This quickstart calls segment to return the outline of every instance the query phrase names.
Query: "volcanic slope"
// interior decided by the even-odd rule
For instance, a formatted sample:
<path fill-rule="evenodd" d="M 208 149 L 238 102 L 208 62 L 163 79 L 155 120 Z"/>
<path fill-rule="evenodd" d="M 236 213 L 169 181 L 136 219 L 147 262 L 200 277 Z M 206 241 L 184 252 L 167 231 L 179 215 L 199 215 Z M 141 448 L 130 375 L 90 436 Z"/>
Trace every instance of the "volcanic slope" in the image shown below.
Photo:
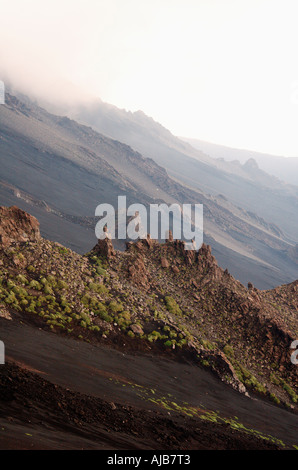
<path fill-rule="evenodd" d="M 0 199 L 2 205 L 16 205 L 38 217 L 42 225 L 42 234 L 48 239 L 56 241 L 80 253 L 86 252 L 96 241 L 94 234 L 95 219 L 94 215 L 96 206 L 101 203 L 110 203 L 116 208 L 118 195 L 126 195 L 128 205 L 136 202 L 144 204 L 157 203 L 204 204 L 204 227 L 205 239 L 212 247 L 221 266 L 227 266 L 234 276 L 245 283 L 251 281 L 260 288 L 273 287 L 296 278 L 297 260 L 292 251 L 297 240 L 275 224 L 258 216 L 251 210 L 243 210 L 222 196 L 213 193 L 209 196 L 199 188 L 204 179 L 203 173 L 196 173 L 197 186 L 194 190 L 168 176 L 168 172 L 151 158 L 147 158 L 127 145 L 107 137 L 66 117 L 58 116 L 49 113 L 25 97 L 19 98 L 7 93 L 6 102 L 0 109 L 0 158 L 1 166 Z M 290 212 L 293 205 L 288 205 Z M 284 212 L 284 206 L 279 212 Z"/>
<path fill-rule="evenodd" d="M 110 240 L 99 241 L 92 251 L 83 256 L 41 237 L 37 220 L 16 207 L 1 209 L 1 290 L 1 340 L 5 342 L 8 365 L 1 368 L 1 418 L 5 431 L 3 445 L 18 446 L 12 436 L 15 431 L 21 437 L 20 446 L 47 447 L 64 446 L 45 438 L 42 423 L 45 418 L 52 431 L 58 428 L 66 440 L 65 447 L 80 445 L 90 449 L 99 444 L 104 448 L 161 448 L 167 443 L 168 447 L 198 448 L 203 435 L 203 448 L 234 448 L 271 446 L 287 447 L 296 445 L 295 434 L 297 427 L 297 367 L 290 360 L 292 341 L 297 337 L 298 281 L 269 291 L 259 291 L 251 285 L 247 289 L 218 266 L 209 246 L 203 245 L 198 252 L 184 250 L 184 243 L 171 238 L 164 245 L 148 239 L 129 244 L 125 252 L 115 251 Z M 141 433 L 139 417 L 150 412 L 157 429 L 155 437 L 145 427 Z M 105 428 L 99 427 L 100 416 L 88 417 L 87 407 L 89 400 L 91 408 L 99 406 L 106 420 Z M 176 444 L 168 438 L 167 426 L 182 426 L 181 435 L 175 427 Z M 141 437 L 133 440 L 123 421 Z M 51 390 L 49 401 L 40 398 L 43 391 Z M 113 425 L 113 438 L 109 441 L 106 432 Z M 28 422 L 33 406 L 34 425 Z M 192 439 L 187 429 L 199 431 Z M 92 430 L 97 429 L 96 438 L 91 439 Z M 211 433 L 217 437 L 213 445 L 210 437 Z M 27 440 L 27 434 L 32 434 L 35 439 Z M 66 415 L 68 424 L 61 426 Z M 57 405 L 61 411 L 55 415 Z M 32 396 L 28 384 L 32 384 Z"/>

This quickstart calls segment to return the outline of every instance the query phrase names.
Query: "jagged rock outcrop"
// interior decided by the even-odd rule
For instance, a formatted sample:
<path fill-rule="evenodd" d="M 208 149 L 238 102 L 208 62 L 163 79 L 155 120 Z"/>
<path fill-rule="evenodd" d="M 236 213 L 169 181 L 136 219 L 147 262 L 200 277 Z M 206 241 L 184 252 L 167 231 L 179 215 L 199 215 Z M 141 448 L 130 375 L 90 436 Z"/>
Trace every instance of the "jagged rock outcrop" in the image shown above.
<path fill-rule="evenodd" d="M 51 329 L 61 328 L 88 337 L 100 329 L 100 340 L 108 340 L 108 332 L 119 340 L 125 335 L 140 342 L 139 347 L 148 351 L 154 349 L 189 354 L 239 391 L 254 391 L 275 400 L 298 402 L 298 397 L 295 391 L 297 386 L 297 367 L 290 362 L 291 344 L 298 334 L 298 281 L 267 291 L 260 291 L 249 284 L 247 288 L 220 267 L 211 251 L 211 247 L 205 244 L 197 251 L 186 251 L 184 241 L 169 239 L 163 244 L 149 238 L 129 243 L 126 252 L 115 251 L 110 237 L 100 240 L 89 254 L 81 256 L 56 243 L 44 240 L 40 237 L 38 221 L 18 208 L 0 208 L 1 219 L 0 230 L 2 246 L 9 248 L 1 250 L 0 263 L 1 276 L 0 299 L 5 310 L 11 317 L 15 313 Z M 8 247 L 14 241 L 14 247 Z M 28 241 L 32 243 L 18 243 Z"/>
<path fill-rule="evenodd" d="M 40 234 L 39 223 L 36 218 L 15 206 L 10 207 L 0 207 L 0 245 L 3 249 L 9 246 L 14 242 L 19 242 L 36 241 L 40 239 Z"/>
<path fill-rule="evenodd" d="M 103 257 L 107 259 L 109 259 L 114 256 L 115 256 L 116 253 L 114 249 L 112 241 L 110 238 L 106 237 L 105 239 L 99 239 L 97 244 L 95 246 L 92 251 L 95 255 L 98 255 Z"/>
<path fill-rule="evenodd" d="M 173 235 L 171 230 L 169 230 L 168 237 L 166 241 L 169 242 L 173 242 Z"/>
<path fill-rule="evenodd" d="M 150 285 L 149 279 L 149 275 L 148 271 L 147 271 L 143 260 L 141 256 L 138 254 L 135 258 L 130 261 L 128 265 L 128 273 L 129 277 L 132 281 L 135 284 L 146 289 L 146 290 L 149 289 Z"/>
<path fill-rule="evenodd" d="M 163 268 L 167 268 L 169 267 L 169 263 L 166 257 L 162 257 L 161 260 L 161 265 Z"/>
<path fill-rule="evenodd" d="M 141 252 L 150 249 L 157 243 L 156 240 L 152 239 L 150 235 L 151 234 L 147 234 L 147 237 L 142 239 L 138 239 L 138 240 L 134 242 L 132 241 L 127 242 L 126 244 L 126 248 L 128 251 L 131 250 L 135 250 Z"/>

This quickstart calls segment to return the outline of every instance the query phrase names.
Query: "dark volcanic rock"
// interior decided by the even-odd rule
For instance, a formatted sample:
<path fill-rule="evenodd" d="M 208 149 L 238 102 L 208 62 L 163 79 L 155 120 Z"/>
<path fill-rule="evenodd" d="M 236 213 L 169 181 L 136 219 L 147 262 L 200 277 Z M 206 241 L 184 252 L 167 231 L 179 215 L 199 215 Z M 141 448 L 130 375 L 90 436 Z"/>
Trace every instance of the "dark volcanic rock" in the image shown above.
<path fill-rule="evenodd" d="M 256 393 L 276 404 L 297 407 L 297 367 L 291 362 L 292 344 L 298 334 L 298 281 L 267 291 L 258 290 L 250 283 L 248 289 L 219 266 L 208 245 L 203 244 L 199 251 L 187 250 L 183 241 L 175 240 L 160 243 L 148 237 L 129 244 L 125 252 L 115 251 L 111 239 L 99 240 L 94 249 L 85 256 L 81 256 L 55 243 L 40 238 L 37 220 L 16 208 L 1 208 L 1 244 L 9 248 L 0 250 L 1 281 L 0 292 L 1 307 L 5 317 L 17 315 L 43 328 L 96 342 L 115 344 L 121 348 L 191 358 L 204 367 L 208 367 L 224 382 L 243 392 L 246 388 L 249 393 Z"/>
<path fill-rule="evenodd" d="M 133 282 L 135 284 L 144 287 L 148 289 L 150 285 L 149 278 L 149 273 L 148 273 L 143 260 L 141 256 L 137 255 L 131 262 L 128 267 L 128 271 L 129 277 Z"/>
<path fill-rule="evenodd" d="M 93 252 L 108 259 L 114 256 L 115 256 L 115 252 L 111 239 L 107 237 L 108 238 L 102 239 L 104 240 L 99 239 L 97 245 L 93 248 Z"/>
<path fill-rule="evenodd" d="M 161 260 L 161 265 L 163 268 L 167 268 L 169 267 L 169 263 L 167 259 L 164 257 L 162 257 Z"/>

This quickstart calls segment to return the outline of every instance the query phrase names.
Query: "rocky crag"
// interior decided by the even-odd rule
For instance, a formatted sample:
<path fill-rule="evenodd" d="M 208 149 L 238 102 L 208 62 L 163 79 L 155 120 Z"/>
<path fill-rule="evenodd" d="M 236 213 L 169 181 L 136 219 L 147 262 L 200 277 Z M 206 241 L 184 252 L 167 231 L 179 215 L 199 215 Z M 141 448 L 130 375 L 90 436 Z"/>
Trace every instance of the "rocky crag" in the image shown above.
<path fill-rule="evenodd" d="M 294 411 L 297 409 L 297 366 L 291 363 L 291 342 L 298 338 L 298 281 L 267 291 L 259 291 L 250 283 L 247 288 L 218 266 L 209 246 L 204 245 L 197 251 L 185 251 L 183 242 L 171 238 L 161 245 L 150 238 L 128 243 L 125 253 L 116 251 L 110 239 L 100 240 L 90 252 L 82 256 L 56 243 L 40 238 L 38 220 L 15 207 L 2 209 L 0 227 L 0 274 L 1 278 L 0 295 L 0 315 L 13 320 L 17 318 L 58 334 L 70 335 L 81 340 L 92 342 L 101 342 L 134 352 L 168 355 L 179 360 L 186 358 L 214 372 L 223 381 L 242 393 L 255 394 Z"/>

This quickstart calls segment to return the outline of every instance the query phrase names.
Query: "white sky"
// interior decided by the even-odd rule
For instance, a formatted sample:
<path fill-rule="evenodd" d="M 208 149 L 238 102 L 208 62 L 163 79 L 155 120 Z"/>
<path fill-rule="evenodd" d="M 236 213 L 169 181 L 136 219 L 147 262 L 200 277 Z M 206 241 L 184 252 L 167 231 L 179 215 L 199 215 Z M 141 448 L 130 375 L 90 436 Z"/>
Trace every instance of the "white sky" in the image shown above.
<path fill-rule="evenodd" d="M 52 93 L 54 83 L 65 80 L 121 108 L 134 111 L 140 109 L 168 128 L 176 135 L 192 137 L 225 145 L 290 156 L 298 156 L 298 53 L 298 0 L 19 0 L 0 0 L 0 65 L 17 83 L 44 93 Z M 66 95 L 67 89 L 60 88 L 61 95 Z"/>

